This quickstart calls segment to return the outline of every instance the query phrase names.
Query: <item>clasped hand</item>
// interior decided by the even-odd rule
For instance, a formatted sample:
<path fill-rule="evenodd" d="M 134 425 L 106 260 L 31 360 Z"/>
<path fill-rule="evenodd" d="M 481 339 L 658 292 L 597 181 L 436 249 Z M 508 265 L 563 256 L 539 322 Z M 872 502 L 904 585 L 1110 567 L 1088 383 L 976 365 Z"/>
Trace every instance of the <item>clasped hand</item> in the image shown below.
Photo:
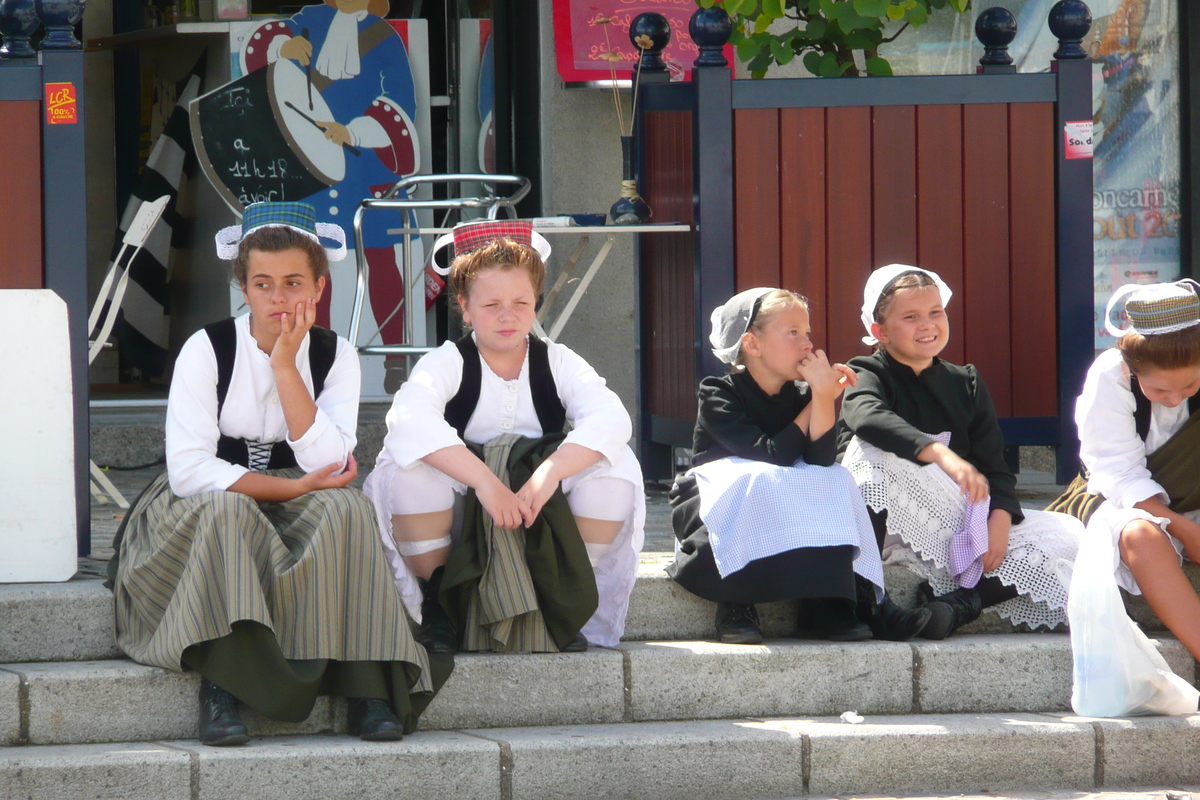
<path fill-rule="evenodd" d="M 337 462 L 308 473 L 299 479 L 301 485 L 304 490 L 301 494 L 324 489 L 346 488 L 358 475 L 357 463 L 352 455 L 348 455 L 344 471 L 337 475 L 333 474 L 343 467 Z"/>
<path fill-rule="evenodd" d="M 487 512 L 492 516 L 496 525 L 505 528 L 515 528 L 523 524 L 527 526 L 531 525 L 549 499 L 559 487 L 559 480 L 553 476 L 549 462 L 544 462 L 516 492 L 511 491 L 498 480 L 489 484 L 481 491 L 477 490 L 477 496 Z"/>
<path fill-rule="evenodd" d="M 811 351 L 799 364 L 800 375 L 808 384 L 813 395 L 836 399 L 847 386 L 855 386 L 857 382 L 857 375 L 852 369 L 841 363 L 830 364 L 824 351 L 819 349 Z"/>

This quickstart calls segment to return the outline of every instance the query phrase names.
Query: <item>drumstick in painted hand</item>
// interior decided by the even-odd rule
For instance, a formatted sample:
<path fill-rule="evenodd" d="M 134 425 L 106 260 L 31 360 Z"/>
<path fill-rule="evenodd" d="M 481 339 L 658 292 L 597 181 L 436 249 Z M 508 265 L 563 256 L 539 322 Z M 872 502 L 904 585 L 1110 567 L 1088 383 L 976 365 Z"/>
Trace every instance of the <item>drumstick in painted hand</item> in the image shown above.
<path fill-rule="evenodd" d="M 311 58 L 305 65 L 308 105 L 310 111 L 314 111 L 314 106 L 312 96 L 312 77 L 311 73 L 312 69 Z M 308 28 L 303 28 L 301 32 L 301 37 L 306 40 L 310 41 L 309 32 Z"/>
<path fill-rule="evenodd" d="M 330 134 L 329 127 L 338 123 L 326 122 L 319 122 L 306 114 L 289 101 L 285 101 L 285 106 L 294 111 L 311 124 L 325 132 L 327 137 L 332 141 L 339 144 L 354 155 L 358 156 L 361 154 L 359 149 L 345 141 L 337 142 Z M 344 126 L 339 126 L 344 130 Z"/>

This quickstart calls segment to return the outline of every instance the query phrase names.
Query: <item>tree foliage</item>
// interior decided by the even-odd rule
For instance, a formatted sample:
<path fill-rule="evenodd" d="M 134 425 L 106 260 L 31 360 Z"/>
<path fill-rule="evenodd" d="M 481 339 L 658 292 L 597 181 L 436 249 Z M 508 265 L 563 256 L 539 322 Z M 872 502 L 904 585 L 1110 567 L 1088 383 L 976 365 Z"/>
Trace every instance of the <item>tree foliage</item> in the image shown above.
<path fill-rule="evenodd" d="M 863 73 L 855 59 L 855 51 L 861 51 L 866 75 L 893 75 L 891 64 L 879 54 L 880 47 L 892 41 L 910 26 L 916 29 L 926 22 L 931 13 L 947 8 L 964 14 L 970 6 L 970 0 L 696 0 L 699 6 L 706 9 L 721 4 L 734 23 L 730 44 L 734 46 L 738 59 L 747 64 L 754 78 L 762 78 L 771 64 L 787 65 L 797 57 L 811 74 L 823 77 L 856 76 Z M 888 22 L 904 23 L 893 35 L 885 37 L 884 28 Z M 778 20 L 789 20 L 788 29 L 781 33 L 771 32 Z"/>

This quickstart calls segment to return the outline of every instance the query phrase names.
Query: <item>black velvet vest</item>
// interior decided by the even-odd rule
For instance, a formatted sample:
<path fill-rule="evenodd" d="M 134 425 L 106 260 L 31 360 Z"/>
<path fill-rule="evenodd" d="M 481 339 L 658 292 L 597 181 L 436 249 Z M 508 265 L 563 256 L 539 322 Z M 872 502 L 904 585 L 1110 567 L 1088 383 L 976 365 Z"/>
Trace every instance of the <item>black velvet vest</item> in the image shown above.
<path fill-rule="evenodd" d="M 534 407 L 544 435 L 562 433 L 566 422 L 566 411 L 559 398 L 556 385 L 549 365 L 548 344 L 531 334 L 528 338 L 529 376 Z M 481 392 L 482 370 L 478 349 L 471 335 L 467 335 L 455 343 L 463 359 L 463 372 L 459 390 L 445 406 L 444 418 L 457 432 L 460 438 L 465 438 L 465 429 L 477 406 Z"/>

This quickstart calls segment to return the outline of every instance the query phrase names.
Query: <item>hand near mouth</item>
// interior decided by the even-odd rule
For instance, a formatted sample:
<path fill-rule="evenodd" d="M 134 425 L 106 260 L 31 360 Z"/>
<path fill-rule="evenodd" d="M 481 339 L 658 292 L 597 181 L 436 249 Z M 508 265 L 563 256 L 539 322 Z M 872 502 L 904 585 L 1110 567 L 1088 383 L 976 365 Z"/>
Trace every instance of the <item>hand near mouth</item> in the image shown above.
<path fill-rule="evenodd" d="M 311 298 L 296 304 L 294 313 L 286 312 L 280 313 L 280 333 L 271 352 L 270 362 L 273 369 L 288 368 L 295 368 L 298 350 L 308 332 L 316 322 L 316 302 Z"/>
<path fill-rule="evenodd" d="M 826 396 L 832 399 L 838 397 L 846 387 L 856 385 L 857 375 L 852 369 L 843 364 L 830 364 L 823 350 L 814 350 L 799 363 L 799 371 L 802 378 L 807 382 L 814 396 Z"/>

